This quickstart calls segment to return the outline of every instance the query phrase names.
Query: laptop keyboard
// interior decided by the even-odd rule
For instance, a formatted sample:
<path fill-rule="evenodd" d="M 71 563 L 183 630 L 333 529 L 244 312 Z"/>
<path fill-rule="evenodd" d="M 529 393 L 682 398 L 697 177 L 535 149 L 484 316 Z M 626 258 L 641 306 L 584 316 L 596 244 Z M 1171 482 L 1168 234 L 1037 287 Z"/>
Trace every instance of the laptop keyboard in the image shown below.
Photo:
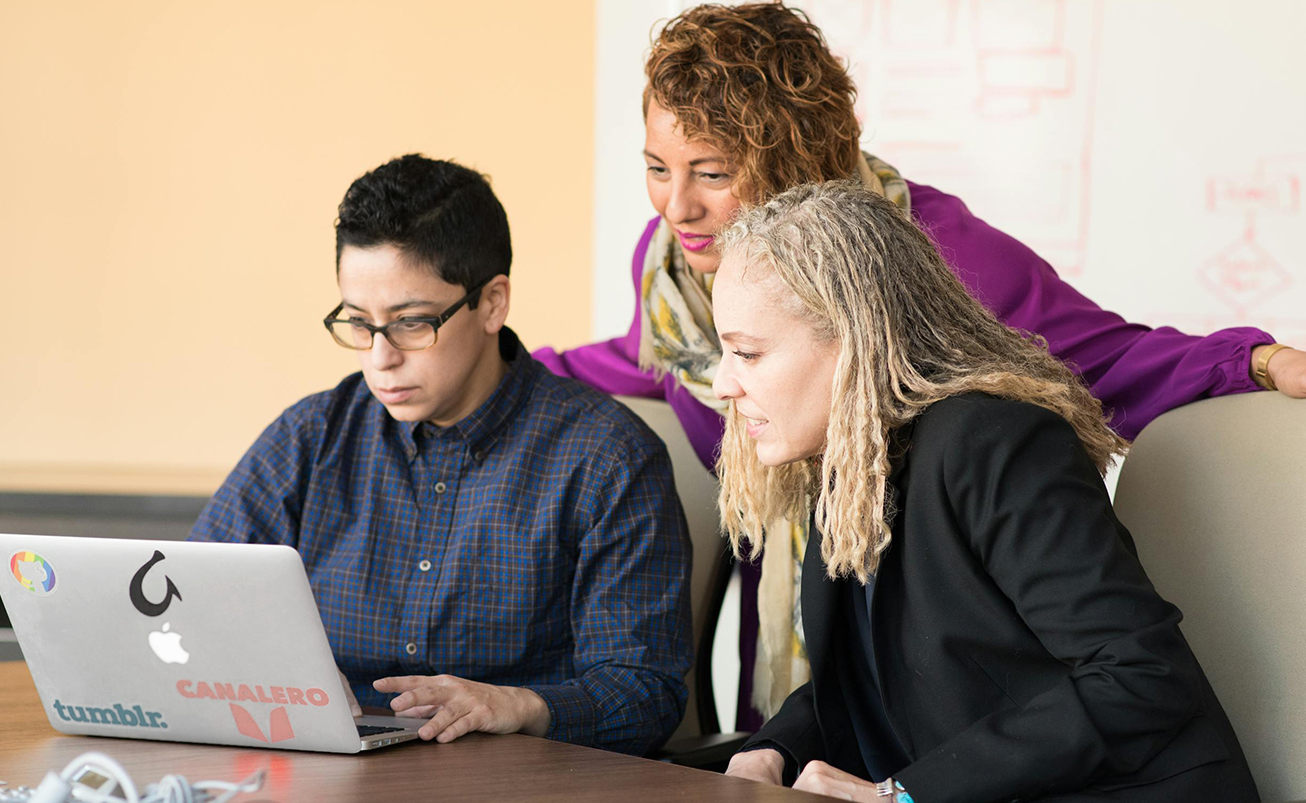
<path fill-rule="evenodd" d="M 384 727 L 360 725 L 356 726 L 360 737 L 366 737 L 386 733 L 402 731 L 406 729 L 401 727 Z"/>

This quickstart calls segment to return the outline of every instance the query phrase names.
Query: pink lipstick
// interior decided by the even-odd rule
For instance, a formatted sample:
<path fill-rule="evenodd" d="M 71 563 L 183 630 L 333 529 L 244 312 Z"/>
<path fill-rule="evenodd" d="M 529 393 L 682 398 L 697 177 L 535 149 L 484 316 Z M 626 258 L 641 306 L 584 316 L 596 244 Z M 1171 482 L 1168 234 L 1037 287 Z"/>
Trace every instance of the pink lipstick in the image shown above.
<path fill-rule="evenodd" d="M 702 235 L 677 231 L 676 233 L 683 248 L 688 251 L 699 252 L 704 250 L 711 246 L 715 239 L 713 235 Z"/>

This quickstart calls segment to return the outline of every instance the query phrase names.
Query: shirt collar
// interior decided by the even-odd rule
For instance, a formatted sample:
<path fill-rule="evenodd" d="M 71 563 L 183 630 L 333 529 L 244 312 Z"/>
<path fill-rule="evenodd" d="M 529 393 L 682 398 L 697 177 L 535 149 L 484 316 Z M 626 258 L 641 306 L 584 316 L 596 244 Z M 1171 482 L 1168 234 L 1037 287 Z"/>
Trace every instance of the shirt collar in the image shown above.
<path fill-rule="evenodd" d="M 499 353 L 508 366 L 505 374 L 490 397 L 465 418 L 448 427 L 439 427 L 429 422 L 408 423 L 400 427 L 401 437 L 410 454 L 415 454 L 422 440 L 455 437 L 463 439 L 474 458 L 478 461 L 483 458 L 503 430 L 503 425 L 513 416 L 529 397 L 533 384 L 529 379 L 535 362 L 525 351 L 512 329 L 504 327 L 499 332 Z"/>

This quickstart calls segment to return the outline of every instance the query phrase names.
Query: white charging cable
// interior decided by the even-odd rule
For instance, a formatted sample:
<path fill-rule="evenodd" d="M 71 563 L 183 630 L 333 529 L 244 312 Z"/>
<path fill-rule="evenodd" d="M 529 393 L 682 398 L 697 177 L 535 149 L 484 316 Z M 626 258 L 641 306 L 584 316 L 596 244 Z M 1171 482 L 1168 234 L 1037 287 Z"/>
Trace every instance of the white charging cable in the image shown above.
<path fill-rule="evenodd" d="M 201 781 L 192 785 L 184 776 L 172 774 L 163 777 L 159 782 L 147 785 L 143 795 L 139 792 L 127 771 L 116 761 L 101 752 L 88 752 L 75 757 L 58 776 L 50 770 L 37 788 L 31 791 L 26 803 L 159 803 L 226 803 L 240 793 L 257 791 L 262 785 L 265 773 L 260 771 L 238 783 L 219 781 Z"/>

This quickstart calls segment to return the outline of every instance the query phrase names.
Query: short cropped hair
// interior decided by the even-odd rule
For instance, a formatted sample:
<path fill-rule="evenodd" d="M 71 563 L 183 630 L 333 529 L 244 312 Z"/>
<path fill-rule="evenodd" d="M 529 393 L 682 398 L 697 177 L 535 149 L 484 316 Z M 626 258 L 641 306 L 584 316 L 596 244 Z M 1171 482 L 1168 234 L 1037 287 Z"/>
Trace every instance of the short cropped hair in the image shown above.
<path fill-rule="evenodd" d="M 420 154 L 408 154 L 385 163 L 352 182 L 340 204 L 335 224 L 337 269 L 344 246 L 367 248 L 391 244 L 416 264 L 429 268 L 440 280 L 469 289 L 499 274 L 509 275 L 512 256 L 509 228 L 505 212 L 484 175 L 450 161 L 430 159 Z"/>

